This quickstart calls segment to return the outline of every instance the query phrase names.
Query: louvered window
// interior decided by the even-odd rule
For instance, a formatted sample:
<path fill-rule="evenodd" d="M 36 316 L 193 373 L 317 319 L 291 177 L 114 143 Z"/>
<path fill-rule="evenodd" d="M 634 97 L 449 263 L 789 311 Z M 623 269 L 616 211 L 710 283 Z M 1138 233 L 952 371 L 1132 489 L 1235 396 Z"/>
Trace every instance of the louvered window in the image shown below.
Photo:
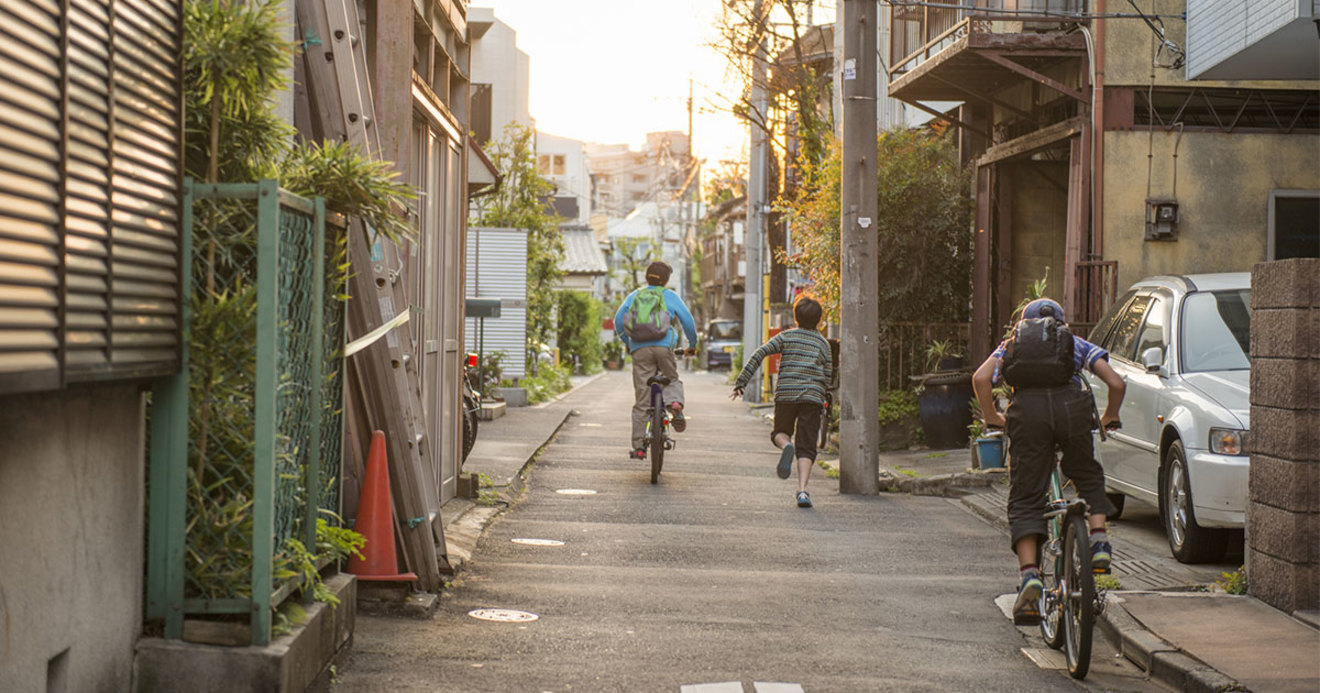
<path fill-rule="evenodd" d="M 179 91 L 179 2 L 173 0 L 18 0 L 0 2 L 0 235 L 0 393 L 57 389 L 70 382 L 148 377 L 176 371 L 179 359 L 178 210 L 181 122 Z"/>

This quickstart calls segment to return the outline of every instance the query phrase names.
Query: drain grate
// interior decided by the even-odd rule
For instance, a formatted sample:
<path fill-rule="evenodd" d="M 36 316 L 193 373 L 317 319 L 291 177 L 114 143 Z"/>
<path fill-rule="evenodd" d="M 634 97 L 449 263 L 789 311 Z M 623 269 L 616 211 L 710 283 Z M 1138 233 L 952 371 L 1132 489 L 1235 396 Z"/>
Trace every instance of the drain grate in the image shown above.
<path fill-rule="evenodd" d="M 523 623 L 539 620 L 539 616 L 529 612 L 509 609 L 491 608 L 483 608 L 470 611 L 468 615 L 475 619 L 494 622 Z"/>
<path fill-rule="evenodd" d="M 565 545 L 563 541 L 551 539 L 533 538 L 515 538 L 511 540 L 511 543 L 534 546 L 560 546 Z"/>

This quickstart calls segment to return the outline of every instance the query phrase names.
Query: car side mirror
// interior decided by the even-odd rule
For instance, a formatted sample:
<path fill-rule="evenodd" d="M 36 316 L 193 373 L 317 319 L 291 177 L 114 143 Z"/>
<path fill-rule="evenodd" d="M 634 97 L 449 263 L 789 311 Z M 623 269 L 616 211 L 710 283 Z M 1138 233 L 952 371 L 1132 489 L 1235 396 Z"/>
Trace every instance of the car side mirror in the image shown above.
<path fill-rule="evenodd" d="M 1161 369 L 1164 358 L 1163 349 L 1159 347 L 1152 347 L 1142 352 L 1141 361 L 1147 372 L 1158 373 Z"/>

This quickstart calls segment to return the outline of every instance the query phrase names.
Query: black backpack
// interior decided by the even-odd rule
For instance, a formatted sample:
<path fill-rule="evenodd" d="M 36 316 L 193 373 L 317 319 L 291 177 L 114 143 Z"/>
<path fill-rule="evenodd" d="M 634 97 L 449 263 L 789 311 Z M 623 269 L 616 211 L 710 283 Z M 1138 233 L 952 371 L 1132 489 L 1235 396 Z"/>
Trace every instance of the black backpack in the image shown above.
<path fill-rule="evenodd" d="M 1002 365 L 1002 374 L 1006 382 L 1015 388 L 1046 387 L 1055 387 L 1067 385 L 1076 371 L 1074 355 L 1074 338 L 1066 324 L 1051 317 L 1020 320 L 1006 345 Z"/>

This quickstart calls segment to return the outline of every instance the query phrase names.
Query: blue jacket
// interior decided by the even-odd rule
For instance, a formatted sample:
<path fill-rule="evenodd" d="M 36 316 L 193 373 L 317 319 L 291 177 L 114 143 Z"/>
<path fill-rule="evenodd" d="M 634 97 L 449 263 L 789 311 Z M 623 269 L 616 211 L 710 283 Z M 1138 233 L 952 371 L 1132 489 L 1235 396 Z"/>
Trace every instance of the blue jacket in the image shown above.
<path fill-rule="evenodd" d="M 631 306 L 638 289 L 629 294 L 616 313 L 614 320 L 614 330 L 630 353 L 644 347 L 659 346 L 674 348 L 678 345 L 678 337 L 676 325 L 681 324 L 687 338 L 688 345 L 695 346 L 697 342 L 696 327 L 692 316 L 680 297 L 673 291 L 666 288 L 663 292 L 667 309 L 671 317 L 671 327 L 668 337 L 654 341 L 633 343 L 623 331 L 624 318 Z"/>

